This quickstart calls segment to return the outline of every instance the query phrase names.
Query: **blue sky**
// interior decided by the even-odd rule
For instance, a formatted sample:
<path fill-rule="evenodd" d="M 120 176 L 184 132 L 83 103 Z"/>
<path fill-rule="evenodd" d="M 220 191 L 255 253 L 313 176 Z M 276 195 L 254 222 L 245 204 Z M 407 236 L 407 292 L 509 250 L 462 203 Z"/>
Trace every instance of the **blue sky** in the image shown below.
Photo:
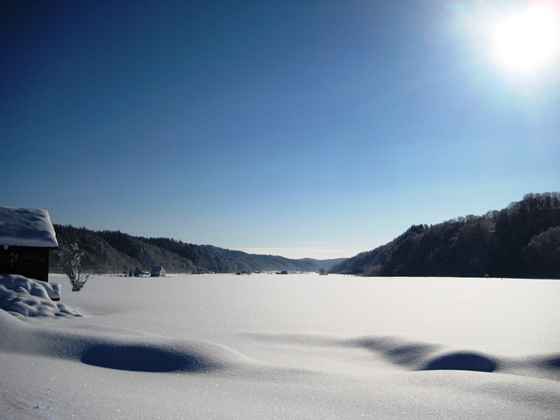
<path fill-rule="evenodd" d="M 388 242 L 413 224 L 433 224 L 468 214 L 482 214 L 521 199 L 524 194 L 560 190 L 560 61 L 557 55 L 539 71 L 525 72 L 499 64 L 491 47 L 494 23 L 513 7 L 532 3 L 527 1 L 285 1 L 137 1 L 29 1 L 3 2 L 0 8 L 0 124 L 2 167 L 1 206 L 47 208 L 54 223 L 121 231 L 140 236 L 170 237 L 189 242 L 291 257 L 348 257 Z"/>

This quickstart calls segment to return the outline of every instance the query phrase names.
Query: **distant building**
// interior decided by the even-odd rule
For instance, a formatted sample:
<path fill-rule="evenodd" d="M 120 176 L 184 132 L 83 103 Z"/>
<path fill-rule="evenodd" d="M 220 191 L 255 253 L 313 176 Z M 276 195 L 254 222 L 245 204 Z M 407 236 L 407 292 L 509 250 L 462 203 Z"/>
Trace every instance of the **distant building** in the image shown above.
<path fill-rule="evenodd" d="M 151 277 L 164 277 L 166 276 L 166 272 L 164 268 L 160 265 L 156 266 L 153 266 L 151 272 Z"/>
<path fill-rule="evenodd" d="M 49 264 L 49 250 L 59 248 L 55 232 L 47 210 L 24 208 L 0 207 L 0 273 L 17 274 L 34 279 L 48 282 Z"/>

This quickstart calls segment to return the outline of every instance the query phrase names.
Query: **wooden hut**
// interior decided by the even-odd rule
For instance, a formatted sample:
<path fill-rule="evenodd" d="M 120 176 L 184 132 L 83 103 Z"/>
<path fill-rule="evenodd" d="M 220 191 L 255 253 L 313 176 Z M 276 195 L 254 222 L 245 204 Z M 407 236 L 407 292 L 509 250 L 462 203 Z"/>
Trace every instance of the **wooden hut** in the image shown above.
<path fill-rule="evenodd" d="M 156 266 L 153 266 L 151 272 L 151 277 L 164 277 L 166 276 L 166 272 L 164 268 L 160 265 Z"/>
<path fill-rule="evenodd" d="M 23 208 L 0 207 L 0 273 L 17 274 L 27 277 L 48 282 L 49 264 L 49 250 L 58 248 L 58 244 L 53 226 L 47 210 Z"/>

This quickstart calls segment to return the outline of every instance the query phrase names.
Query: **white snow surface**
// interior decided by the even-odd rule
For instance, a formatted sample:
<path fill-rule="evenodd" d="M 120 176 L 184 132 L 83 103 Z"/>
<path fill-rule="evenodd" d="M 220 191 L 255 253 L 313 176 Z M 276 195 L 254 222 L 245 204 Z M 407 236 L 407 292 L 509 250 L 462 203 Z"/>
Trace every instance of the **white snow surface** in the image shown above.
<path fill-rule="evenodd" d="M 25 208 L 4 207 L 0 207 L 0 245 L 7 249 L 10 246 L 41 247 L 50 248 L 54 248 L 58 247 L 55 232 L 51 222 L 49 214 L 46 210 Z"/>
<path fill-rule="evenodd" d="M 80 292 L 73 292 L 66 277 L 51 274 L 51 280 L 62 284 L 62 303 L 76 316 L 58 316 L 56 311 L 28 312 L 28 317 L 3 305 L 0 314 L 0 414 L 5 419 L 210 419 L 490 419 L 560 419 L 560 282 L 548 280 L 424 278 L 365 278 L 303 274 L 283 276 L 264 274 L 241 276 L 217 274 L 145 278 L 93 277 Z M 47 298 L 20 277 L 3 275 L 1 296 L 19 294 L 29 307 L 41 306 Z M 9 288 L 7 279 L 22 286 Z"/>

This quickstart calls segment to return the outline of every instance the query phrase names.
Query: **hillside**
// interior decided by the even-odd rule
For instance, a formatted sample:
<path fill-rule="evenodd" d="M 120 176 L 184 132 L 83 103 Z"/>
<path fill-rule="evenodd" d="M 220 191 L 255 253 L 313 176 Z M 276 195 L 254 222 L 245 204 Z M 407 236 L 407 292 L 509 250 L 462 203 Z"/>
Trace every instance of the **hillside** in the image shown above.
<path fill-rule="evenodd" d="M 340 258 L 321 260 L 310 258 L 305 258 L 301 260 L 304 261 L 308 261 L 313 263 L 319 267 L 326 269 L 324 270 L 329 270 L 334 266 L 346 260 L 348 258 Z"/>
<path fill-rule="evenodd" d="M 121 273 L 136 269 L 148 272 L 153 265 L 163 265 L 169 273 L 200 273 L 213 272 L 224 273 L 264 271 L 317 271 L 321 267 L 320 260 L 294 260 L 278 256 L 249 254 L 239 251 L 234 251 L 207 245 L 195 245 L 168 238 L 153 238 L 135 237 L 119 231 L 93 231 L 83 228 L 54 225 L 60 249 L 51 252 L 51 272 L 61 272 L 60 254 L 69 244 L 76 243 L 84 253 L 82 268 L 90 273 Z"/>
<path fill-rule="evenodd" d="M 522 201 L 512 203 L 506 208 L 500 211 L 491 211 L 484 215 L 461 217 L 435 225 L 415 225 L 389 243 L 370 251 L 361 253 L 334 266 L 329 272 L 370 276 L 434 276 L 479 277 L 487 275 L 493 277 L 528 278 L 560 278 L 560 193 L 545 193 L 543 194 L 527 194 Z"/>
<path fill-rule="evenodd" d="M 205 248 L 214 253 L 228 259 L 236 261 L 240 270 L 249 271 L 270 271 L 275 270 L 298 271 L 316 271 L 320 268 L 316 264 L 310 261 L 289 259 L 284 257 L 268 255 L 250 254 L 241 251 L 229 250 L 207 245 Z"/>

